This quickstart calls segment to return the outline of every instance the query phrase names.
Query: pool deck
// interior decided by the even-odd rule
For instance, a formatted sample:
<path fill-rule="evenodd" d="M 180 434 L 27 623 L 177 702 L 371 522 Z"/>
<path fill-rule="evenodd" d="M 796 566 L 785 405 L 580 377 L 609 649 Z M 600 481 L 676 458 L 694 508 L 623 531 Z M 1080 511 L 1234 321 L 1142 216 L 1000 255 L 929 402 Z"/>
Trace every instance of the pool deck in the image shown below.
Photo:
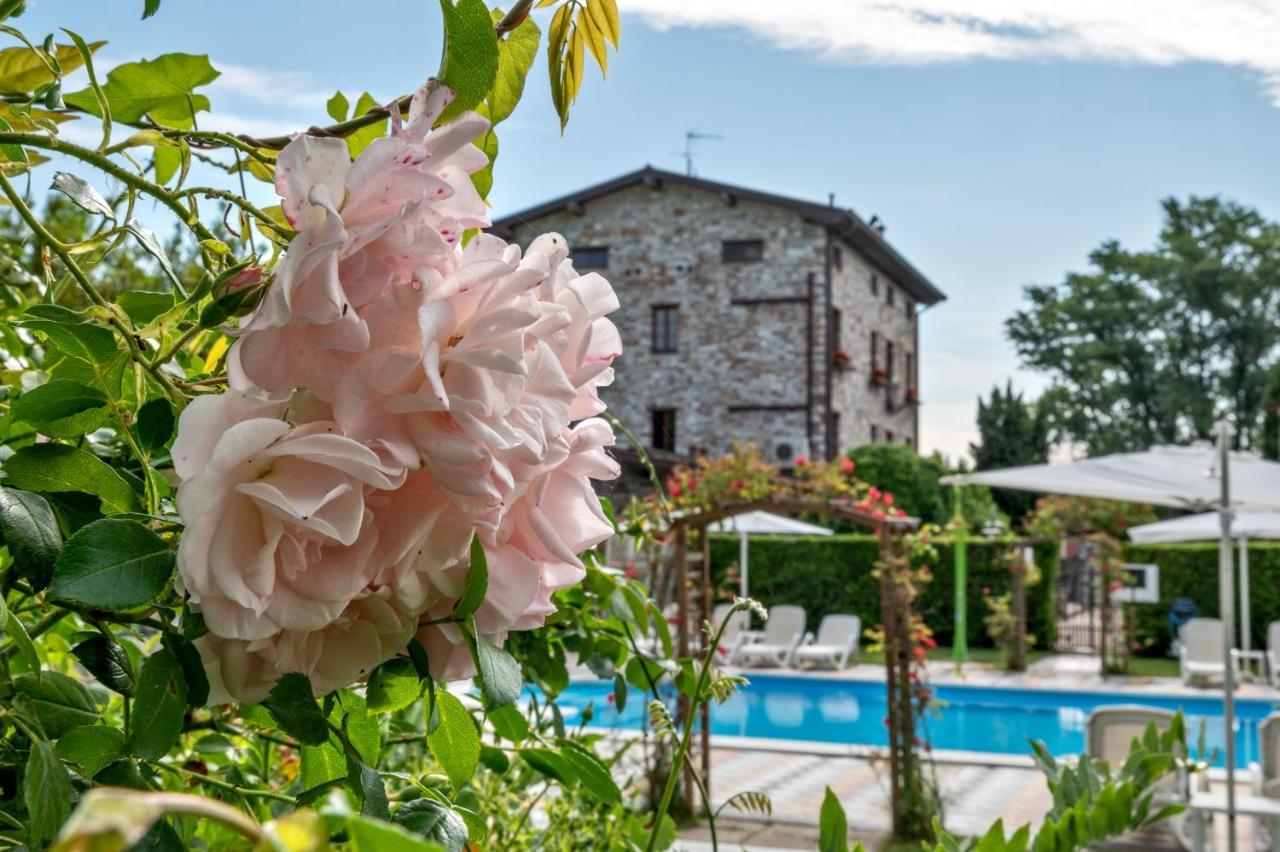
<path fill-rule="evenodd" d="M 826 787 L 830 787 L 844 806 L 852 833 L 875 849 L 873 840 L 889 830 L 888 767 L 878 750 L 866 747 L 713 736 L 712 769 L 712 801 L 717 807 L 735 794 L 750 790 L 768 794 L 774 810 L 770 819 L 734 814 L 727 848 L 757 850 L 814 848 L 814 828 Z M 1027 823 L 1037 828 L 1053 803 L 1040 771 L 1034 769 L 1029 756 L 952 751 L 935 753 L 935 771 L 948 830 L 961 836 L 983 832 L 998 818 L 1003 820 L 1007 831 Z M 1059 655 L 1040 660 L 1023 673 L 1012 673 L 981 664 L 970 664 L 959 674 L 950 662 L 928 662 L 928 680 L 937 686 L 943 684 L 1124 693 L 1140 704 L 1143 694 L 1212 697 L 1221 694 L 1221 686 L 1190 687 L 1173 678 L 1102 676 L 1097 658 Z M 753 673 L 849 680 L 882 681 L 884 668 L 877 664 L 860 664 L 840 672 L 761 668 L 738 670 L 748 677 Z M 1235 694 L 1242 699 L 1280 700 L 1280 692 L 1262 683 L 1243 683 Z M 695 852 L 710 848 L 705 827 L 686 830 L 677 848 Z M 1239 849 L 1251 849 L 1251 819 L 1239 819 Z M 1211 772 L 1215 793 L 1226 790 L 1222 772 Z M 1225 844 L 1225 819 L 1216 825 L 1221 849 Z M 1241 794 L 1247 792 L 1246 778 L 1236 785 Z M 1146 839 L 1134 848 L 1157 848 Z"/>

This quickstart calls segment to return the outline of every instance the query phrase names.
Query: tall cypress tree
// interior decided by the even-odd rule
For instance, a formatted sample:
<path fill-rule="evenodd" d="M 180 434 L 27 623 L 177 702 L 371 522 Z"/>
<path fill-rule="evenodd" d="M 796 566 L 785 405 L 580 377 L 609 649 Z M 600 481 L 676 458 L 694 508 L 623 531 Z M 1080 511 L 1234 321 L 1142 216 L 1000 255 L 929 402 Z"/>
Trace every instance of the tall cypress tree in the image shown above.
<path fill-rule="evenodd" d="M 1043 407 L 1025 401 L 1022 394 L 1013 392 L 1011 379 L 1003 391 L 997 386 L 993 388 L 989 400 L 978 399 L 977 425 L 979 432 L 979 443 L 969 445 L 975 463 L 975 469 L 979 471 L 1047 462 L 1049 449 L 1048 430 Z M 1034 506 L 1037 495 L 1026 492 L 992 489 L 996 504 L 1016 523 Z"/>

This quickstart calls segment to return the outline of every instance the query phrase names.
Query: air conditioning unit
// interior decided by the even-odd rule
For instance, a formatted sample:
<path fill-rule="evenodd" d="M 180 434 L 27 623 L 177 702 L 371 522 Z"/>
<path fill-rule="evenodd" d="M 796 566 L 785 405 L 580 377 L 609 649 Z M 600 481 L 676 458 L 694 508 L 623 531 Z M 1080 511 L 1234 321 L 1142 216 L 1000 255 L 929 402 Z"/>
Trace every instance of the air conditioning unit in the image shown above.
<path fill-rule="evenodd" d="M 781 467 L 792 467 L 799 458 L 809 458 L 808 439 L 801 435 L 781 435 L 770 438 L 768 449 L 768 462 Z"/>

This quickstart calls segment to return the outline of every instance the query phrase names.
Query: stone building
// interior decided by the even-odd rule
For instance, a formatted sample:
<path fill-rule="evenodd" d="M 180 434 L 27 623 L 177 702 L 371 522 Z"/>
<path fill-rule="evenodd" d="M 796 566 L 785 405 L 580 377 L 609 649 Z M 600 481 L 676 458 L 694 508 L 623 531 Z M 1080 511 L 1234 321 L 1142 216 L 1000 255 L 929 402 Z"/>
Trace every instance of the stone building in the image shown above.
<path fill-rule="evenodd" d="M 771 462 L 787 468 L 800 456 L 830 458 L 842 450 L 876 440 L 916 445 L 919 433 L 919 312 L 946 297 L 887 242 L 881 232 L 847 209 L 779 196 L 648 167 L 497 220 L 493 231 L 524 246 L 537 234 L 551 229 L 567 237 L 579 272 L 598 271 L 612 282 L 622 306 L 613 317 L 622 335 L 625 353 L 616 363 L 616 381 L 602 393 L 611 410 L 662 461 L 725 453 L 733 442 L 754 442 Z"/>

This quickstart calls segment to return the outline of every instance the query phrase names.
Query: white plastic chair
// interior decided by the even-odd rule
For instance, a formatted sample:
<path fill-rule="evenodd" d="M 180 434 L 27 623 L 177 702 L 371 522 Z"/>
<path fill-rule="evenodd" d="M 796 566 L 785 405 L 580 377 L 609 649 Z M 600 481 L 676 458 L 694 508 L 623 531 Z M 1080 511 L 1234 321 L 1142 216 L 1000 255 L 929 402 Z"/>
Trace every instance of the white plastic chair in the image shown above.
<path fill-rule="evenodd" d="M 747 640 L 749 632 L 749 611 L 741 610 L 729 615 L 733 605 L 729 603 L 722 603 L 717 605 L 713 611 L 712 618 L 713 629 L 718 629 L 725 619 L 729 618 L 716 653 L 721 660 L 732 660 L 738 650 Z"/>
<path fill-rule="evenodd" d="M 1181 644 L 1179 650 L 1180 674 L 1184 683 L 1190 684 L 1194 681 L 1224 680 L 1226 672 L 1223 621 L 1213 618 L 1197 618 L 1187 621 L 1180 629 Z"/>
<path fill-rule="evenodd" d="M 1267 669 L 1271 685 L 1276 688 L 1280 688 L 1280 621 L 1274 621 L 1269 624 L 1267 632 L 1267 642 L 1266 653 Z"/>
<path fill-rule="evenodd" d="M 848 665 L 850 658 L 857 659 L 861 625 L 860 618 L 855 615 L 833 615 L 823 616 L 816 638 L 812 633 L 807 633 L 802 643 L 793 653 L 793 664 L 798 667 L 814 664 L 843 669 Z"/>
<path fill-rule="evenodd" d="M 1086 752 L 1091 758 L 1104 760 L 1113 769 L 1122 765 L 1127 758 L 1134 739 L 1141 739 L 1150 723 L 1154 722 L 1158 731 L 1162 732 L 1170 726 L 1175 715 L 1173 711 L 1141 705 L 1108 705 L 1095 708 L 1086 720 Z M 1180 768 L 1162 782 L 1154 798 L 1157 806 L 1173 803 L 1187 803 L 1190 799 L 1190 782 L 1185 769 Z M 1177 840 L 1185 850 L 1193 847 L 1193 827 L 1185 812 L 1172 818 L 1170 826 Z M 1207 773 L 1197 773 L 1197 790 L 1207 793 L 1209 780 Z"/>
<path fill-rule="evenodd" d="M 1260 762 L 1250 764 L 1252 791 L 1254 795 L 1274 799 L 1280 799 L 1280 712 L 1274 712 L 1260 722 L 1258 728 Z M 1272 839 L 1275 835 L 1276 827 L 1273 820 L 1258 818 L 1253 833 L 1255 849 L 1267 850 L 1272 848 Z M 1273 653 L 1270 648 L 1279 622 L 1273 622 L 1268 628 L 1269 654 Z"/>
<path fill-rule="evenodd" d="M 805 632 L 806 614 L 802 607 L 790 605 L 779 605 L 771 608 L 763 632 L 748 632 L 746 641 L 738 649 L 732 661 L 742 665 L 764 664 L 781 667 L 789 664 L 794 652 L 802 640 Z"/>

